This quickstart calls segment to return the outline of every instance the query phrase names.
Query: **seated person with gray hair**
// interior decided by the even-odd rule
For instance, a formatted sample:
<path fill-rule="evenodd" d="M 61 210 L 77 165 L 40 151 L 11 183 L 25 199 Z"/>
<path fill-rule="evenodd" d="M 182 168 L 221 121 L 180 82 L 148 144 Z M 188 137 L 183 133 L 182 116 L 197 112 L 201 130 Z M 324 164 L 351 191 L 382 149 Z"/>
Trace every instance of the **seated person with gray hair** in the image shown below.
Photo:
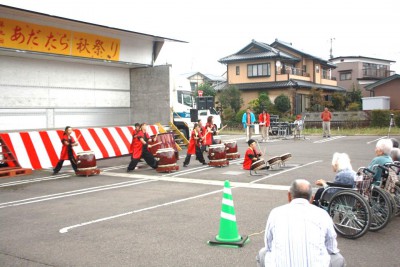
<path fill-rule="evenodd" d="M 339 267 L 347 265 L 344 258 L 337 247 L 337 236 L 333 226 L 332 220 L 326 211 L 310 204 L 312 193 L 311 185 L 307 180 L 297 179 L 291 185 L 288 194 L 288 199 L 290 203 L 273 209 L 270 213 L 267 221 L 264 240 L 266 246 L 261 249 L 256 257 L 258 267 L 270 266 L 283 266 L 287 267 L 308 266 L 326 266 Z"/>
<path fill-rule="evenodd" d="M 378 141 L 376 145 L 375 150 L 376 157 L 373 158 L 368 167 L 368 169 L 369 169 L 375 172 L 375 174 L 373 180 L 374 183 L 380 183 L 382 174 L 382 169 L 374 167 L 376 166 L 374 165 L 384 165 L 387 163 L 393 163 L 393 161 L 390 155 L 391 151 L 393 147 L 393 144 L 391 139 L 382 139 Z"/>
<path fill-rule="evenodd" d="M 356 172 L 353 170 L 349 156 L 345 153 L 339 153 L 337 152 L 333 154 L 332 163 L 332 169 L 336 173 L 333 183 L 332 181 L 329 185 L 324 179 L 320 179 L 315 182 L 316 185 L 323 186 L 323 188 L 318 189 L 314 197 L 313 204 L 319 206 L 319 200 L 323 192 L 326 188 L 330 186 L 347 187 L 353 187 L 355 180 L 356 176 Z M 334 193 L 333 191 L 330 193 Z"/>

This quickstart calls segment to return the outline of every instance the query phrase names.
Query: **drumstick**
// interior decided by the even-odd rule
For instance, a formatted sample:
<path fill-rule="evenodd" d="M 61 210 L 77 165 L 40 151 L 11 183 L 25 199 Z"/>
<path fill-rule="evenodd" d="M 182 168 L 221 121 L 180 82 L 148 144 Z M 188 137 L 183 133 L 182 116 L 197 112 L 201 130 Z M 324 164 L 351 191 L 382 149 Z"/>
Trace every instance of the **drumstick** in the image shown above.
<path fill-rule="evenodd" d="M 222 127 L 219 131 L 220 132 L 229 125 L 226 125 Z"/>
<path fill-rule="evenodd" d="M 257 140 L 256 141 L 259 151 L 260 154 L 262 151 L 259 144 Z"/>
<path fill-rule="evenodd" d="M 162 142 L 157 142 L 159 143 L 151 144 L 151 148 L 152 147 L 156 145 L 162 144 Z"/>

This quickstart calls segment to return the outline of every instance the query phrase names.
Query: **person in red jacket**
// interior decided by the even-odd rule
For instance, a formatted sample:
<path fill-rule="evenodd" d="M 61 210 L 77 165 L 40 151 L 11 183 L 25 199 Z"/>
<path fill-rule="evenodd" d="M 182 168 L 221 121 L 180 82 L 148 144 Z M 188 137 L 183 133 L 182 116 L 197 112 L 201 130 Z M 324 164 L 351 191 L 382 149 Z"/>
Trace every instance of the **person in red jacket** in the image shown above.
<path fill-rule="evenodd" d="M 205 135 L 206 131 L 205 125 L 204 127 L 203 124 L 201 120 L 199 119 L 197 122 L 199 126 L 200 132 L 203 138 Z M 201 152 L 203 153 L 206 149 L 205 142 L 204 138 L 201 141 Z"/>
<path fill-rule="evenodd" d="M 270 116 L 266 110 L 264 109 L 263 109 L 262 113 L 259 114 L 259 124 L 262 137 L 262 142 L 265 142 L 269 140 L 269 132 L 270 120 Z"/>
<path fill-rule="evenodd" d="M 154 157 L 150 152 L 150 151 L 147 149 L 153 145 L 148 145 L 148 141 L 152 141 L 152 140 L 149 135 L 146 131 L 147 127 L 147 123 L 142 123 L 140 126 L 140 130 L 137 134 L 136 136 L 136 140 L 133 141 L 133 152 L 131 161 L 128 166 L 127 168 L 127 172 L 129 172 L 135 169 L 138 163 L 142 157 L 143 157 L 147 164 L 154 169 L 156 169 L 158 165 L 158 163 Z"/>
<path fill-rule="evenodd" d="M 256 141 L 252 139 L 251 138 L 248 142 L 248 147 L 245 153 L 243 165 L 243 169 L 247 170 L 251 170 L 252 168 L 252 164 L 260 159 L 261 155 L 261 152 L 258 152 L 256 149 Z M 268 166 L 267 166 L 262 169 L 267 169 L 270 167 Z"/>
<path fill-rule="evenodd" d="M 206 165 L 201 149 L 203 136 L 202 135 L 200 129 L 200 125 L 196 123 L 195 122 L 194 126 L 190 139 L 187 151 L 187 154 L 185 159 L 183 163 L 183 167 L 187 167 L 190 163 L 191 155 L 196 154 L 196 158 L 201 164 Z"/>
<path fill-rule="evenodd" d="M 75 140 L 72 135 L 71 135 L 73 131 L 71 127 L 66 125 L 63 136 L 61 140 L 62 144 L 62 148 L 59 161 L 53 170 L 53 175 L 57 174 L 61 169 L 63 164 L 64 160 L 69 160 L 71 163 L 71 165 L 75 172 L 77 171 L 77 165 L 76 161 L 72 147 L 78 145 L 78 144 Z"/>
<path fill-rule="evenodd" d="M 132 140 L 131 145 L 129 151 L 130 154 L 133 154 L 134 147 L 137 139 L 137 134 L 140 130 L 140 125 L 139 123 L 135 123 L 135 128 L 132 133 Z"/>
<path fill-rule="evenodd" d="M 207 122 L 205 126 L 205 133 L 204 137 L 205 139 L 205 143 L 204 141 L 205 146 L 209 146 L 215 144 L 214 139 L 213 141 L 213 136 L 218 134 L 219 132 L 217 129 L 217 128 L 213 121 L 213 116 L 209 116 L 207 119 Z"/>
<path fill-rule="evenodd" d="M 323 133 L 323 137 L 330 137 L 331 134 L 330 129 L 330 122 L 332 118 L 332 114 L 331 113 L 328 109 L 329 108 L 325 107 L 323 112 L 322 112 L 320 116 L 322 120 Z"/>

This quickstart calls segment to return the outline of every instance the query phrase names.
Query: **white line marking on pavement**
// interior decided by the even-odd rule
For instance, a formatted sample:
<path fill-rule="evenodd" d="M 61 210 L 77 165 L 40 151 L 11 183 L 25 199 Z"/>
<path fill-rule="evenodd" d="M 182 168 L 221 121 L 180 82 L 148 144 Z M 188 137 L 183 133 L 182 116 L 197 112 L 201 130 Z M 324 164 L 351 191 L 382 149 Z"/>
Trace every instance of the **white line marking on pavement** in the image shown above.
<path fill-rule="evenodd" d="M 206 180 L 202 179 L 180 178 L 175 177 L 155 176 L 137 174 L 119 173 L 115 173 L 109 172 L 107 175 L 111 176 L 131 178 L 144 179 L 160 181 L 176 182 L 183 183 L 188 183 L 208 185 L 224 186 L 224 180 Z M 274 185 L 262 184 L 244 183 L 238 182 L 231 182 L 231 187 L 249 188 L 262 189 L 285 190 L 289 187 L 287 186 Z M 284 172 L 279 172 L 282 173 Z"/>
<path fill-rule="evenodd" d="M 132 211 L 98 219 L 81 223 L 59 229 L 61 230 L 58 231 L 62 234 L 66 233 L 72 229 L 88 225 L 110 220 L 121 217 L 129 215 L 162 207 L 179 203 L 186 201 L 192 200 L 203 197 L 218 193 L 223 192 L 224 189 L 221 189 L 186 198 L 181 199 L 152 206 L 145 208 Z M 163 181 L 167 181 L 204 184 L 213 185 L 224 186 L 224 181 L 208 180 L 201 180 L 184 178 L 180 178 L 155 176 L 151 176 L 136 174 L 132 175 L 128 174 L 112 173 L 108 173 L 108 175 L 113 176 L 127 176 L 137 178 L 142 178 L 153 179 Z M 231 189 L 240 187 L 247 188 L 267 189 L 280 190 L 288 190 L 289 186 L 269 185 L 259 184 L 241 183 L 231 182 Z"/>
<path fill-rule="evenodd" d="M 276 173 L 262 177 L 262 178 L 255 180 L 249 183 L 255 183 L 259 181 L 260 181 L 273 177 L 277 175 L 279 175 L 283 173 L 295 170 L 301 168 L 317 163 L 322 162 L 322 160 L 317 160 L 319 161 L 315 161 L 302 165 L 289 169 Z M 288 186 L 287 188 L 289 188 Z"/>
<path fill-rule="evenodd" d="M 133 214 L 158 208 L 179 203 L 182 202 L 199 198 L 217 193 L 224 191 L 221 189 L 219 190 L 218 190 L 195 196 L 176 200 L 153 206 L 124 213 L 112 216 L 102 218 L 82 223 L 62 228 L 58 231 L 62 234 L 67 233 L 69 230 L 80 227 L 96 223 L 113 219 Z"/>
<path fill-rule="evenodd" d="M 84 194 L 114 189 L 131 186 L 155 181 L 147 179 L 148 180 L 136 181 L 131 181 L 113 184 L 95 187 L 82 189 L 55 194 L 47 195 L 31 198 L 14 201 L 8 202 L 0 203 L 0 209 L 8 207 L 18 206 L 23 205 L 39 202 L 62 198 L 67 197 Z"/>
<path fill-rule="evenodd" d="M 313 142 L 314 143 L 323 143 L 331 141 L 342 138 L 346 137 L 344 136 L 334 136 L 336 137 L 332 137 L 320 140 Z"/>
<path fill-rule="evenodd" d="M 60 174 L 60 175 L 44 177 L 31 179 L 17 181 L 5 183 L 1 183 L 0 186 L 0 187 L 4 187 L 13 186 L 24 184 L 38 182 L 43 181 L 54 180 L 58 179 L 67 178 L 71 176 L 70 174 Z"/>
<path fill-rule="evenodd" d="M 374 140 L 367 142 L 367 144 L 369 144 L 379 141 L 379 140 L 387 138 L 387 136 L 383 136 L 383 137 L 378 138 Z"/>
<path fill-rule="evenodd" d="M 193 168 L 188 169 L 184 169 L 180 171 L 179 171 L 161 175 L 163 176 L 167 176 L 174 177 L 182 175 L 187 174 L 198 172 L 205 170 L 213 170 L 211 169 L 216 167 L 211 167 L 207 165 L 201 165 L 201 166 Z M 230 164 L 234 164 L 238 162 L 243 161 L 244 160 L 240 158 L 238 159 L 237 159 L 229 161 Z"/>

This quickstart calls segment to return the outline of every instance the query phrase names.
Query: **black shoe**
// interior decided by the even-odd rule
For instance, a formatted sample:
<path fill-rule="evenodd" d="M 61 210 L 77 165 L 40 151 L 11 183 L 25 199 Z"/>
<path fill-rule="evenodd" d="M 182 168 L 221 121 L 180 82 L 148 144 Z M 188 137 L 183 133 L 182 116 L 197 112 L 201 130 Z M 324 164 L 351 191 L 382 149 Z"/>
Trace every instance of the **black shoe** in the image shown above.
<path fill-rule="evenodd" d="M 133 171 L 131 169 L 127 168 L 126 172 L 128 172 Z"/>
<path fill-rule="evenodd" d="M 328 135 L 328 139 L 329 138 L 332 136 Z"/>
<path fill-rule="evenodd" d="M 55 175 L 59 173 L 55 171 L 53 171 L 52 175 Z"/>
<path fill-rule="evenodd" d="M 183 167 L 188 167 L 188 165 L 187 164 L 183 164 Z"/>
<path fill-rule="evenodd" d="M 207 163 L 205 162 L 203 162 L 202 165 L 207 165 Z"/>

